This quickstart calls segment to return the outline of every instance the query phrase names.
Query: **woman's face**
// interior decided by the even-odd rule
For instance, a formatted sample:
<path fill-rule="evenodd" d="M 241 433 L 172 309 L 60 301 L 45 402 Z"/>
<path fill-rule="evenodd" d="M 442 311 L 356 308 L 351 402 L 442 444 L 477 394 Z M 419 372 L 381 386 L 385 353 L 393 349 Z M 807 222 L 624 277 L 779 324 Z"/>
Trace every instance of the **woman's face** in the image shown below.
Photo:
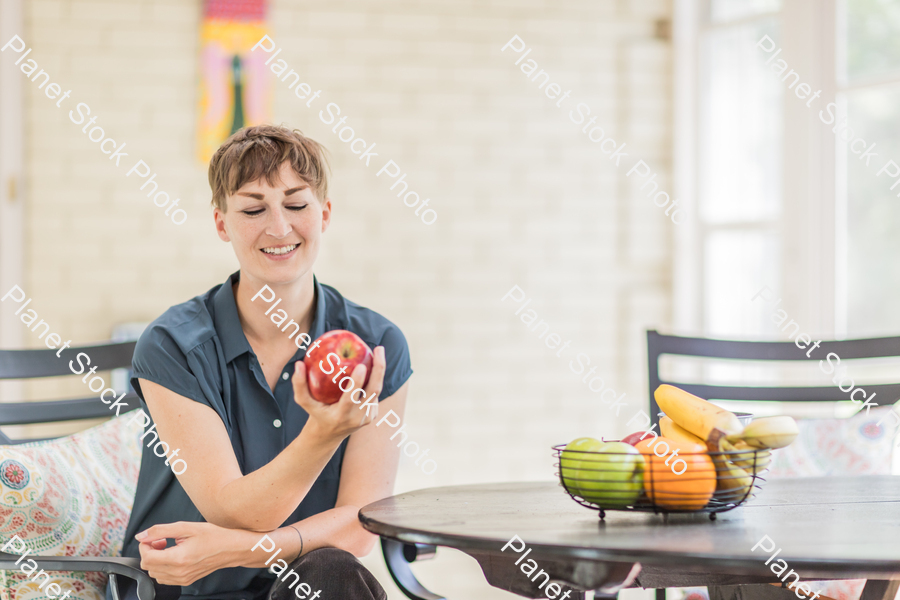
<path fill-rule="evenodd" d="M 243 274 L 271 285 L 294 283 L 310 273 L 318 254 L 321 235 L 330 224 L 331 208 L 330 200 L 319 201 L 309 185 L 292 170 L 288 162 L 281 165 L 275 184 L 271 186 L 263 179 L 245 184 L 233 194 L 226 198 L 226 213 L 215 208 L 214 215 L 218 235 L 223 241 L 231 242 Z"/>

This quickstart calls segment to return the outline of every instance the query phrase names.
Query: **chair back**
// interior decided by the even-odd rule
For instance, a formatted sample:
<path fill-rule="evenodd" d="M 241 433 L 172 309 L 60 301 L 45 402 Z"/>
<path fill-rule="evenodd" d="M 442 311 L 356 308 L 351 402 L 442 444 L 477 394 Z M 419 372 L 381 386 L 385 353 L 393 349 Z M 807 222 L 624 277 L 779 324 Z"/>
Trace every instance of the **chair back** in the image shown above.
<path fill-rule="evenodd" d="M 89 357 L 90 368 L 97 367 L 97 373 L 118 368 L 130 368 L 136 342 L 130 341 L 69 348 L 62 351 L 50 349 L 44 350 L 0 350 L 0 380 L 37 378 L 74 375 L 68 364 L 79 365 L 78 354 L 83 353 Z M 0 403 L 0 426 L 40 424 L 85 419 L 91 419 L 115 416 L 116 411 L 100 400 L 100 392 L 92 392 L 84 383 L 87 396 L 71 399 L 29 402 Z M 127 410 L 120 410 L 119 414 L 140 408 L 140 401 L 135 392 L 129 391 L 119 404 L 128 404 Z M 0 444 L 14 444 L 36 441 L 41 438 L 12 440 L 0 431 Z M 109 377 L 103 377 L 106 384 L 103 389 L 113 387 Z M 106 400 L 112 400 L 108 394 Z M 80 364 L 87 364 L 86 359 Z"/>
<path fill-rule="evenodd" d="M 663 335 L 654 330 L 647 330 L 647 339 L 650 407 L 652 423 L 658 423 L 659 408 L 653 394 L 659 385 L 666 383 L 676 386 L 702 398 L 721 400 L 803 402 L 844 401 L 849 400 L 849 393 L 843 391 L 829 379 L 829 385 L 808 387 L 792 386 L 761 386 L 753 387 L 681 383 L 661 379 L 659 372 L 659 360 L 662 355 L 672 355 L 724 359 L 770 361 L 817 361 L 825 359 L 829 353 L 835 353 L 842 359 L 855 359 L 900 357 L 900 337 L 890 337 L 832 341 L 824 341 L 814 350 L 802 349 L 792 341 L 784 342 L 739 341 Z M 881 399 L 880 405 L 893 404 L 900 395 L 900 384 L 877 384 L 864 386 L 868 398 L 874 393 Z"/>

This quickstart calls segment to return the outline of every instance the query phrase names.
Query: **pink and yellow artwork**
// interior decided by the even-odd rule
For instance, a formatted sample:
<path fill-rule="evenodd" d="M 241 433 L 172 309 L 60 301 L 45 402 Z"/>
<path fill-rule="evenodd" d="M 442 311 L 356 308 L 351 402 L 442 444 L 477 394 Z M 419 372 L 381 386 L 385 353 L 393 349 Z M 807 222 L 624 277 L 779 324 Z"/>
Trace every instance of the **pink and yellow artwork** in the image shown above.
<path fill-rule="evenodd" d="M 201 41 L 198 137 L 198 158 L 204 164 L 208 162 L 216 148 L 232 133 L 243 127 L 264 123 L 270 120 L 270 91 L 264 71 L 265 56 L 261 53 L 252 54 L 251 49 L 267 32 L 265 22 L 268 0 L 205 0 L 200 37 Z"/>

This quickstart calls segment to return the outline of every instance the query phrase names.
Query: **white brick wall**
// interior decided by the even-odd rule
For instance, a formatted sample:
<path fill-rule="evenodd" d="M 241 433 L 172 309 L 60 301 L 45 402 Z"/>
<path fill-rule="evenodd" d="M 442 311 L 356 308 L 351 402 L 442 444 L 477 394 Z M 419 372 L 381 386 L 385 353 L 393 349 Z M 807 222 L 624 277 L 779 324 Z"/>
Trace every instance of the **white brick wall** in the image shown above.
<path fill-rule="evenodd" d="M 432 477 L 402 462 L 397 490 L 470 482 L 552 479 L 550 446 L 583 435 L 620 437 L 633 407 L 617 420 L 567 367 L 575 352 L 557 358 L 513 314 L 515 307 L 499 300 L 514 283 L 526 289 L 533 309 L 577 352 L 588 353 L 599 374 L 638 407 L 647 405 L 644 328 L 669 326 L 671 222 L 624 177 L 624 164 L 642 157 L 670 190 L 670 51 L 667 43 L 653 39 L 654 20 L 668 17 L 669 2 L 593 0 L 493 0 L 475 3 L 335 0 L 323 6 L 272 0 L 271 32 L 288 64 L 323 95 L 308 109 L 273 78 L 274 122 L 297 127 L 325 144 L 333 155 L 336 222 L 327 235 L 318 277 L 398 323 L 409 338 L 415 371 L 407 417 L 411 438 L 430 450 L 440 467 Z M 221 282 L 237 265 L 231 250 L 213 232 L 205 167 L 194 160 L 199 4 L 166 0 L 122 1 L 30 0 L 24 36 L 40 66 L 73 95 L 63 111 L 26 84 L 28 201 L 27 289 L 38 312 L 62 334 L 83 344 L 108 338 L 114 323 L 153 319 L 165 309 Z M 516 32 L 526 40 L 533 58 L 576 100 L 559 110 L 513 64 L 515 56 L 499 49 Z M 629 157 L 618 171 L 567 117 L 576 102 L 587 102 L 611 137 L 628 144 Z M 381 162 L 366 168 L 316 116 L 327 102 L 337 102 L 359 135 L 376 144 Z M 151 165 L 162 188 L 180 197 L 189 221 L 177 228 L 138 189 L 139 181 L 124 174 L 139 157 Z M 67 117 L 76 102 L 86 102 L 111 137 L 126 142 L 129 156 L 117 170 Z M 431 199 L 440 219 L 428 228 L 388 189 L 390 181 L 374 174 L 388 157 L 400 163 L 412 188 Z M 497 598 L 511 595 L 490 589 L 477 577 L 456 578 L 439 568 L 429 583 L 451 597 Z M 54 394 L 66 386 L 35 386 L 35 395 Z"/>

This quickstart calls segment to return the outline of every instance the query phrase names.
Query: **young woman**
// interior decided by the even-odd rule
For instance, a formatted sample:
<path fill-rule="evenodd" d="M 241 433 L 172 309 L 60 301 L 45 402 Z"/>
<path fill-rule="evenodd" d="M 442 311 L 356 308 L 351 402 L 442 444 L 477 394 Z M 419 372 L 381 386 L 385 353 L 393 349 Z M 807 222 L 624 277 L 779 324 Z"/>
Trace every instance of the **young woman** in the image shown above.
<path fill-rule="evenodd" d="M 179 452 L 178 476 L 152 449 L 156 433 L 145 430 L 141 468 L 123 554 L 141 558 L 141 565 L 158 583 L 158 597 L 203 599 L 386 598 L 383 588 L 355 558 L 369 553 L 377 538 L 362 528 L 356 515 L 362 506 L 392 494 L 400 450 L 372 420 L 391 409 L 402 418 L 411 370 L 408 348 L 402 332 L 387 319 L 344 298 L 336 289 L 318 283 L 312 270 L 332 215 L 323 147 L 298 132 L 275 126 L 256 126 L 237 132 L 216 151 L 209 168 L 216 230 L 221 240 L 230 242 L 241 268 L 220 286 L 166 311 L 143 332 L 134 353 L 132 382 L 169 450 Z M 346 392 L 337 404 L 325 405 L 310 397 L 303 360 L 307 345 L 278 326 L 262 297 L 252 298 L 267 285 L 281 301 L 278 305 L 313 340 L 330 330 L 345 329 L 358 334 L 374 351 L 374 364 L 365 391 L 381 400 L 380 408 L 362 410 Z M 287 562 L 298 577 L 279 579 L 268 569 Z M 350 373 L 356 388 L 361 387 L 367 371 L 361 364 Z M 258 544 L 265 534 L 281 550 L 274 561 L 270 543 Z"/>

